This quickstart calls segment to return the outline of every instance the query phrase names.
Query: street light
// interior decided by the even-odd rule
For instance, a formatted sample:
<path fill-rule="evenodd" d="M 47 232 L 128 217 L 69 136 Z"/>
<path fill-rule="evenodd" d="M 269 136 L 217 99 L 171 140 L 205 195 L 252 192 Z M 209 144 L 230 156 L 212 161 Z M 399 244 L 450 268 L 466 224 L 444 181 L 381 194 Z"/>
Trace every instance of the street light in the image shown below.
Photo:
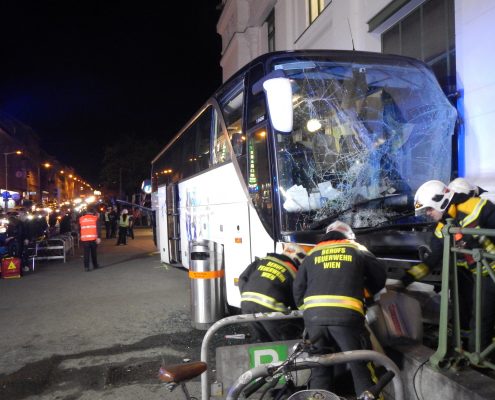
<path fill-rule="evenodd" d="M 21 150 L 17 150 L 12 152 L 7 152 L 3 153 L 5 161 L 5 189 L 7 192 L 8 188 L 8 156 L 14 154 L 21 155 L 22 153 L 22 151 Z"/>
<path fill-rule="evenodd" d="M 42 194 L 41 175 L 41 169 L 40 167 L 42 166 L 48 169 L 49 168 L 52 166 L 49 162 L 45 162 L 40 165 L 38 165 L 38 187 L 39 191 L 38 200 L 39 203 L 42 203 Z"/>

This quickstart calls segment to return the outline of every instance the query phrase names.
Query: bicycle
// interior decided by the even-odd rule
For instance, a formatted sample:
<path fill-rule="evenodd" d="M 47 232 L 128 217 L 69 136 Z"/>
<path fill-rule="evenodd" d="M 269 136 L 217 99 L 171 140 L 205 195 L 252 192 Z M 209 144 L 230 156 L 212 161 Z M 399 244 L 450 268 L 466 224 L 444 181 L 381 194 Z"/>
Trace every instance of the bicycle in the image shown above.
<path fill-rule="evenodd" d="M 317 366 L 328 366 L 362 360 L 371 361 L 377 365 L 383 366 L 388 370 L 374 386 L 369 388 L 357 396 L 355 400 L 376 400 L 384 387 L 392 380 L 395 400 L 404 400 L 404 390 L 398 367 L 387 357 L 380 353 L 369 350 L 360 350 L 341 353 L 333 353 L 320 356 L 303 356 L 305 349 L 304 345 L 298 344 L 290 357 L 282 362 L 260 365 L 243 373 L 230 388 L 225 400 L 237 400 L 243 392 L 245 399 L 266 385 L 261 400 L 267 391 L 276 385 L 283 376 L 289 383 L 292 379 L 291 372 L 311 368 Z M 180 385 L 186 400 L 196 399 L 189 394 L 185 383 L 207 371 L 207 363 L 200 361 L 185 364 L 180 364 L 161 367 L 159 371 L 159 379 L 165 383 L 170 392 Z M 299 390 L 289 396 L 287 400 L 341 400 L 339 396 L 334 393 L 324 390 L 308 389 L 310 390 Z"/>

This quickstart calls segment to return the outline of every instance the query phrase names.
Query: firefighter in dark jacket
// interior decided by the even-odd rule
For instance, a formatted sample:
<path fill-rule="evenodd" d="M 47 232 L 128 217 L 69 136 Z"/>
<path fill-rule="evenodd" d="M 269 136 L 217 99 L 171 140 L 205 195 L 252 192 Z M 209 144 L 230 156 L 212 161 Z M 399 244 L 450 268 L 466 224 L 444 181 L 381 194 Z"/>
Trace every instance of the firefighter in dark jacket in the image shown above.
<path fill-rule="evenodd" d="M 292 286 L 298 269 L 306 253 L 302 247 L 296 244 L 287 244 L 281 254 L 268 253 L 266 257 L 258 259 L 249 265 L 239 277 L 239 286 L 241 293 L 241 310 L 243 314 L 275 312 L 287 313 L 296 309 L 292 293 Z M 251 323 L 250 328 L 255 338 L 261 342 L 287 340 L 300 338 L 305 324 L 299 319 L 283 320 L 263 321 Z"/>
<path fill-rule="evenodd" d="M 433 237 L 430 245 L 431 251 L 423 262 L 412 267 L 402 277 L 402 283 L 406 286 L 415 281 L 423 279 L 432 270 L 440 267 L 443 255 L 443 235 L 442 231 L 446 218 L 453 218 L 455 225 L 465 228 L 474 228 L 495 229 L 495 205 L 489 201 L 476 196 L 451 190 L 441 181 L 433 180 L 425 183 L 418 188 L 415 197 L 416 215 L 425 214 L 437 222 Z M 481 293 L 481 349 L 485 348 L 492 340 L 493 329 L 495 324 L 495 285 L 483 266 Z M 487 251 L 495 252 L 494 237 L 476 236 L 456 236 L 457 245 L 469 249 L 482 247 Z M 476 333 L 474 327 L 475 321 L 471 317 L 471 335 L 469 339 L 469 350 L 474 351 Z M 464 258 L 467 267 L 474 275 L 476 272 L 476 263 L 470 255 L 465 254 Z M 492 262 L 492 269 L 495 269 L 495 263 Z"/>
<path fill-rule="evenodd" d="M 369 337 L 365 327 L 365 311 L 363 303 L 365 288 L 374 295 L 384 287 L 386 279 L 385 268 L 378 259 L 363 246 L 356 242 L 354 233 L 348 225 L 340 221 L 336 221 L 327 227 L 325 237 L 308 254 L 301 266 L 295 281 L 293 289 L 295 301 L 299 308 L 304 310 L 304 318 L 305 328 L 313 347 L 312 354 L 326 354 L 334 351 L 337 345 L 339 351 L 347 351 L 369 349 Z M 371 371 L 365 361 L 349 363 L 356 393 L 360 393 L 373 385 Z M 313 368 L 309 384 L 311 389 L 333 390 L 333 369 L 329 367 Z"/>

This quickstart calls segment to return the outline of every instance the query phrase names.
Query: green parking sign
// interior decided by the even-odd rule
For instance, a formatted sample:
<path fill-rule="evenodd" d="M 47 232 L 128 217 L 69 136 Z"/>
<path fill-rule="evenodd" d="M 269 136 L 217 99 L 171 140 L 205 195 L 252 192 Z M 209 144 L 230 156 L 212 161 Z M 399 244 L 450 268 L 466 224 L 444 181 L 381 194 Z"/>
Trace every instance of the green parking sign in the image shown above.
<path fill-rule="evenodd" d="M 250 368 L 253 368 L 259 365 L 272 363 L 286 360 L 288 356 L 288 346 L 283 344 L 276 344 L 278 345 L 273 345 L 253 346 L 248 349 L 249 355 Z"/>

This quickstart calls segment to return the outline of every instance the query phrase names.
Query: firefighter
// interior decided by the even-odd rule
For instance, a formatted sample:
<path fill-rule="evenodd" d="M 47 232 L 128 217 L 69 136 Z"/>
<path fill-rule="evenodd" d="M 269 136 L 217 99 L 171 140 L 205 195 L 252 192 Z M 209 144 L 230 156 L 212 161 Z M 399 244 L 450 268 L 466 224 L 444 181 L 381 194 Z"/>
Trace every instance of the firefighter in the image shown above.
<path fill-rule="evenodd" d="M 468 262 L 462 254 L 457 254 L 458 280 L 458 287 L 459 299 L 463 299 L 459 303 L 459 310 L 461 333 L 464 340 L 468 339 L 471 333 L 470 328 L 470 322 L 472 315 L 473 304 L 474 278 L 469 267 Z M 474 185 L 463 177 L 457 177 L 448 184 L 449 189 L 459 196 L 461 194 L 466 195 L 465 200 L 471 197 L 476 197 L 487 191 L 475 185 Z"/>
<path fill-rule="evenodd" d="M 304 260 L 296 277 L 293 290 L 296 304 L 299 308 L 304 310 L 304 320 L 306 332 L 311 343 L 313 354 L 326 354 L 337 350 L 346 351 L 370 349 L 369 336 L 365 327 L 365 312 L 363 303 L 365 288 L 374 295 L 384 287 L 386 279 L 385 269 L 381 262 L 363 246 L 355 241 L 355 235 L 350 226 L 340 221 L 336 221 L 327 227 L 324 237 L 308 254 Z M 360 393 L 373 385 L 371 365 L 363 361 L 349 363 L 356 393 Z M 309 384 L 311 389 L 333 390 L 333 367 L 319 367 L 313 369 Z"/>
<path fill-rule="evenodd" d="M 94 270 L 100 267 L 97 261 L 97 245 L 101 243 L 101 230 L 99 218 L 93 208 L 88 207 L 79 219 L 80 237 L 84 250 L 84 269 L 86 272 L 90 271 L 90 256 Z"/>
<path fill-rule="evenodd" d="M 442 231 L 446 218 L 454 218 L 454 224 L 464 228 L 476 228 L 495 229 L 495 205 L 488 200 L 468 194 L 451 190 L 441 181 L 433 180 L 425 183 L 418 188 L 415 197 L 416 215 L 425 214 L 437 222 L 431 244 L 431 251 L 423 261 L 407 270 L 401 280 L 404 286 L 408 286 L 412 282 L 423 279 L 431 269 L 438 268 L 443 255 L 443 235 Z M 480 337 L 482 350 L 491 342 L 493 329 L 495 323 L 495 285 L 485 269 L 482 274 L 481 297 L 482 301 L 481 308 L 481 328 Z M 482 246 L 485 250 L 495 252 L 493 241 L 494 237 L 487 237 L 481 236 L 471 236 L 457 237 L 458 245 L 470 249 Z M 469 340 L 469 350 L 473 351 L 475 343 L 474 318 L 470 320 L 471 334 Z M 476 273 L 476 262 L 468 255 L 463 255 L 468 268 L 472 273 Z"/>
<path fill-rule="evenodd" d="M 243 314 L 248 314 L 262 312 L 280 312 L 287 313 L 296 309 L 292 293 L 292 285 L 298 269 L 306 253 L 302 247 L 296 244 L 287 244 L 281 254 L 269 253 L 263 258 L 257 259 L 246 268 L 239 278 L 239 287 L 241 294 L 241 310 Z M 262 342 L 270 341 L 289 340 L 301 337 L 304 325 L 301 319 L 263 321 L 251 323 L 250 325 L 253 336 L 258 340 Z"/>
<path fill-rule="evenodd" d="M 479 196 L 487 191 L 478 186 L 474 185 L 463 177 L 458 177 L 453 180 L 448 184 L 448 188 L 456 193 L 462 193 L 467 195 L 471 197 Z"/>

